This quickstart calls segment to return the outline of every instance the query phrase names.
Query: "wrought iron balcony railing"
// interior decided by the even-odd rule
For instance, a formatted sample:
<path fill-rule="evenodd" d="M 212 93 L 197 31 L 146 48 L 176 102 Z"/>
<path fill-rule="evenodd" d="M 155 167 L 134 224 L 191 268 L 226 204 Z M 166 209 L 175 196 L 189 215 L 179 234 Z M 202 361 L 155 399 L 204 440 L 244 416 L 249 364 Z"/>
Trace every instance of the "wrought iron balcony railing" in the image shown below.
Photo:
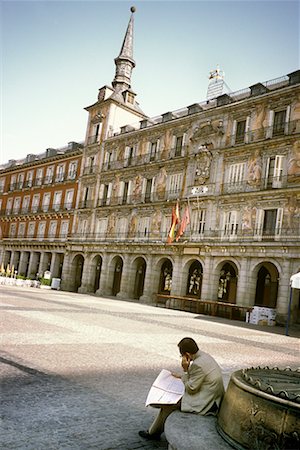
<path fill-rule="evenodd" d="M 200 234 L 195 231 L 187 230 L 177 243 L 175 240 L 172 244 L 176 245 L 185 244 L 192 244 L 200 242 L 208 245 L 215 243 L 234 244 L 234 245 L 251 244 L 254 242 L 265 244 L 274 242 L 279 243 L 283 243 L 287 245 L 290 243 L 299 242 L 300 235 L 299 228 L 291 229 L 281 229 L 265 232 L 261 230 L 239 230 L 235 226 L 233 234 L 226 234 L 224 230 L 217 229 L 213 230 L 206 230 Z M 115 243 L 132 242 L 166 244 L 168 232 L 159 232 L 155 233 L 148 231 L 146 232 L 135 232 L 133 235 L 127 232 L 99 233 L 76 233 L 69 236 L 69 240 L 77 241 Z"/>
<path fill-rule="evenodd" d="M 95 165 L 91 166 L 88 166 L 84 167 L 83 171 L 83 175 L 88 175 L 97 173 L 96 172 L 96 170 L 97 166 Z"/>
<path fill-rule="evenodd" d="M 14 216 L 27 215 L 45 213 L 61 212 L 66 211 L 70 211 L 74 210 L 74 208 L 73 203 L 62 203 L 64 204 L 50 205 L 52 206 L 46 205 L 36 206 L 34 205 L 29 208 L 30 207 L 23 207 L 19 209 L 13 209 L 9 211 L 5 210 L 0 210 L 0 216 Z"/>

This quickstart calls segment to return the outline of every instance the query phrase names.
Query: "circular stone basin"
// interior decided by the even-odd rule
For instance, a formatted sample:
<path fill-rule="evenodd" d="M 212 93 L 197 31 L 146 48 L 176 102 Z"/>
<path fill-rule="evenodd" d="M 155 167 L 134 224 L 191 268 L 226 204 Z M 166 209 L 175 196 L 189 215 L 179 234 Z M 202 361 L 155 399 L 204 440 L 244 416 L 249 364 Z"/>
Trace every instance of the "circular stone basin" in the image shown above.
<path fill-rule="evenodd" d="M 265 367 L 265 368 L 258 367 L 256 368 L 244 369 L 233 373 L 223 399 L 218 417 L 218 431 L 232 446 L 238 449 L 265 450 L 300 449 L 300 370 L 282 369 Z"/>

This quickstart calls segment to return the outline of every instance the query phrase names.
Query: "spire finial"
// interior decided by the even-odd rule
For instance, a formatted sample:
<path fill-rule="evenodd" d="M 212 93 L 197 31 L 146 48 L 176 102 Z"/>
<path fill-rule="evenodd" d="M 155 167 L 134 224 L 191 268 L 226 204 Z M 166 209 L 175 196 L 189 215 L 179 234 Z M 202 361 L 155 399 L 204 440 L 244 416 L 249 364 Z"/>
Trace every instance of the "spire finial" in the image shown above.
<path fill-rule="evenodd" d="M 135 5 L 134 7 L 133 5 L 130 9 L 131 12 L 134 13 L 135 13 L 136 9 Z"/>

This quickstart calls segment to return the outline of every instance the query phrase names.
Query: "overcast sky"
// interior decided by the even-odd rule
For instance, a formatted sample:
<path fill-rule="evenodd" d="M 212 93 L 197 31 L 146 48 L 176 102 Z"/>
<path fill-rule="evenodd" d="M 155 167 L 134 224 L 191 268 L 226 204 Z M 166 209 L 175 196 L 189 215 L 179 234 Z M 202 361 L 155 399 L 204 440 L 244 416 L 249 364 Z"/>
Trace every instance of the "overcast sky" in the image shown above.
<path fill-rule="evenodd" d="M 0 163 L 25 157 L 29 153 L 40 153 L 49 147 L 62 147 L 70 141 L 84 141 L 88 113 L 83 109 L 97 100 L 98 89 L 105 84 L 111 85 L 115 71 L 114 59 L 119 53 L 130 15 L 130 6 L 135 5 L 134 56 L 136 63 L 132 78 L 132 87 L 143 110 L 149 117 L 205 100 L 207 91 L 209 71 L 219 66 L 225 73 L 225 81 L 232 91 L 285 75 L 299 68 L 299 2 L 286 0 L 248 1 L 134 1 L 21 1 L 1 0 L 1 146 Z"/>

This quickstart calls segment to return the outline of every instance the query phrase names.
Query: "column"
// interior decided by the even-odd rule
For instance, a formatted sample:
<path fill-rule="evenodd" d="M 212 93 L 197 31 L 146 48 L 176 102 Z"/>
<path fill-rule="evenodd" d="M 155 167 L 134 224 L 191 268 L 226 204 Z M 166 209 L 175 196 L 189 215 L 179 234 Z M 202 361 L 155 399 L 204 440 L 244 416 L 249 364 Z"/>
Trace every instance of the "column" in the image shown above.
<path fill-rule="evenodd" d="M 11 263 L 11 267 L 14 266 L 14 270 L 17 271 L 18 271 L 18 267 L 20 258 L 20 251 L 14 251 L 12 252 Z"/>
<path fill-rule="evenodd" d="M 155 275 L 153 271 L 153 258 L 154 257 L 150 256 L 146 264 L 146 268 L 144 284 L 144 289 L 143 294 L 140 298 L 139 301 L 142 303 L 151 303 L 155 302 L 155 297 L 156 291 L 154 291 L 154 277 Z"/>
<path fill-rule="evenodd" d="M 129 284 L 131 268 L 129 262 L 129 255 L 127 254 L 128 255 L 124 255 L 123 265 L 122 274 L 121 280 L 120 291 L 117 295 L 117 298 L 129 298 L 129 292 L 130 288 Z"/>
<path fill-rule="evenodd" d="M 70 291 L 74 291 L 72 276 L 72 266 L 71 262 L 74 255 L 72 252 L 66 251 L 64 258 L 62 271 L 61 286 L 60 285 L 61 290 Z M 53 255 L 52 258 L 53 260 Z"/>
<path fill-rule="evenodd" d="M 213 264 L 214 258 L 209 255 L 205 256 L 203 267 L 203 275 L 201 293 L 201 299 L 210 301 L 213 300 L 217 301 L 217 293 L 219 277 L 219 272 L 213 270 Z"/>
<path fill-rule="evenodd" d="M 180 256 L 175 256 L 174 261 L 172 277 L 171 295 L 181 296 L 182 274 L 182 257 Z"/>
<path fill-rule="evenodd" d="M 102 263 L 100 279 L 100 284 L 99 288 L 96 292 L 97 297 L 98 296 L 103 296 L 110 295 L 112 291 L 108 292 L 108 286 L 107 286 L 109 271 L 108 263 L 109 261 L 108 254 L 105 253 L 103 256 Z"/>
<path fill-rule="evenodd" d="M 38 271 L 39 275 L 42 277 L 44 276 L 44 272 L 50 269 L 51 253 L 47 252 L 42 252 L 41 255 Z"/>
<path fill-rule="evenodd" d="M 81 281 L 81 285 L 78 290 L 79 293 L 85 293 L 92 292 L 92 289 L 90 281 L 91 273 L 90 264 L 91 266 L 91 256 L 87 254 L 85 254 L 84 261 L 82 276 Z"/>
<path fill-rule="evenodd" d="M 23 251 L 22 250 L 20 257 L 18 272 L 18 274 L 23 276 L 27 276 L 28 265 L 29 257 L 29 252 Z"/>
<path fill-rule="evenodd" d="M 32 279 L 35 279 L 37 275 L 39 263 L 40 253 L 38 252 L 31 252 L 29 261 L 28 270 L 28 275 L 26 275 Z"/>
<path fill-rule="evenodd" d="M 254 304 L 255 292 L 255 286 L 253 287 L 253 281 L 251 282 L 249 277 L 250 271 L 250 263 L 251 259 L 246 257 L 239 259 L 241 265 L 240 270 L 238 274 L 236 298 L 236 304 L 240 306 L 250 306 Z M 256 279 L 254 284 L 256 285 Z M 254 289 L 254 294 L 252 293 Z"/>
<path fill-rule="evenodd" d="M 276 322 L 283 324 L 285 324 L 287 319 L 288 309 L 290 290 L 291 263 L 291 261 L 285 258 L 282 263 L 282 271 L 279 275 L 278 288 L 277 300 L 276 313 Z"/>

